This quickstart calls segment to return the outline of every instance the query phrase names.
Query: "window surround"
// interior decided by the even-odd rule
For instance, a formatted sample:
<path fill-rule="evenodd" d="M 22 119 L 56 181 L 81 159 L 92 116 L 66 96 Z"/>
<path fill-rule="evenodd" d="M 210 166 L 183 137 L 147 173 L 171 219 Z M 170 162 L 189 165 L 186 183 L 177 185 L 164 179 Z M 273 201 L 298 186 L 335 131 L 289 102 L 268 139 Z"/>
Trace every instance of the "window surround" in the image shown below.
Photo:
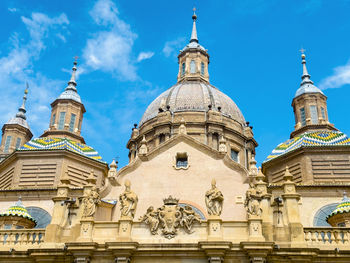
<path fill-rule="evenodd" d="M 186 170 L 188 169 L 190 165 L 189 164 L 189 156 L 187 152 L 178 152 L 173 159 L 173 167 L 177 170 Z M 181 159 L 186 159 L 187 161 L 187 165 L 185 166 L 178 166 L 178 160 Z"/>

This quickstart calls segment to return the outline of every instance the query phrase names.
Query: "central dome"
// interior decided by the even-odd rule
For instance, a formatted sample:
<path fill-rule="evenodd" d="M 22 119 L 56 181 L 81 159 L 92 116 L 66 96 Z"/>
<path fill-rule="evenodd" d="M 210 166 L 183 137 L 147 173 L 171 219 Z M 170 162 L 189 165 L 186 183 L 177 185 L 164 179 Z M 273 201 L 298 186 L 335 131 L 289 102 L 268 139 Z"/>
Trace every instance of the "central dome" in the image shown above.
<path fill-rule="evenodd" d="M 185 82 L 181 82 L 176 84 L 161 94 L 148 106 L 141 120 L 140 125 L 141 126 L 147 121 L 157 116 L 159 110 L 166 110 L 168 105 L 170 107 L 170 111 L 175 112 L 206 112 L 210 104 L 213 110 L 221 111 L 223 115 L 232 119 L 243 125 L 245 124 L 245 120 L 241 112 L 235 103 L 226 95 L 210 84 L 200 81 L 187 81 Z"/>

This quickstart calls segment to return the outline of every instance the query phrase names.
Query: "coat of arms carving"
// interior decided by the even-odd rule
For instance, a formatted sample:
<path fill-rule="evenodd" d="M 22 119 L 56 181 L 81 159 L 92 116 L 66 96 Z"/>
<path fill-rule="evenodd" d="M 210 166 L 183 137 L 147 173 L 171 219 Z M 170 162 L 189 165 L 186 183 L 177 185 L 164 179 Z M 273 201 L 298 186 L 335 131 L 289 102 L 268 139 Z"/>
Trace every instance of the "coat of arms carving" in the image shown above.
<path fill-rule="evenodd" d="M 152 234 L 154 235 L 158 234 L 159 228 L 164 236 L 169 239 L 174 238 L 177 233 L 178 229 L 181 228 L 187 233 L 193 233 L 192 227 L 195 222 L 201 222 L 200 216 L 193 210 L 191 206 L 186 205 L 183 207 L 178 204 L 179 199 L 177 199 L 170 196 L 163 200 L 164 205 L 156 210 L 151 206 L 148 208 L 146 214 L 140 218 L 141 222 L 145 222 L 149 227 Z"/>

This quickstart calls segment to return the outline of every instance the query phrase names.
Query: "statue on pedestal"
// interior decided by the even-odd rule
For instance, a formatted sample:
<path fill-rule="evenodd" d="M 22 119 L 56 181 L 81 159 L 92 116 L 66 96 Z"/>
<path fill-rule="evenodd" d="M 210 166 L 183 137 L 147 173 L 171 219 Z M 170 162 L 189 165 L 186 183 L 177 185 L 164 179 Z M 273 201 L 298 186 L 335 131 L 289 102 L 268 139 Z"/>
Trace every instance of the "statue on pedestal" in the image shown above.
<path fill-rule="evenodd" d="M 247 211 L 248 217 L 249 218 L 252 216 L 256 216 L 260 217 L 262 212 L 262 210 L 260 207 L 260 202 L 262 198 L 261 193 L 261 192 L 256 189 L 255 185 L 252 182 L 249 184 L 250 186 L 246 193 L 245 206 Z"/>
<path fill-rule="evenodd" d="M 137 196 L 134 192 L 130 190 L 131 184 L 129 180 L 126 180 L 124 184 L 125 185 L 125 189 L 124 191 L 119 197 L 121 208 L 121 215 L 125 217 L 129 217 L 134 218 L 135 213 L 138 201 L 138 197 Z"/>
<path fill-rule="evenodd" d="M 205 197 L 205 201 L 207 208 L 209 216 L 210 215 L 216 216 L 220 216 L 221 215 L 224 198 L 223 195 L 220 190 L 217 189 L 216 185 L 216 181 L 214 178 L 211 183 L 212 187 L 211 189 L 206 192 Z"/>
<path fill-rule="evenodd" d="M 97 189 L 94 185 L 88 193 L 87 196 L 83 197 L 83 201 L 82 201 L 84 206 L 83 213 L 83 218 L 89 217 L 93 217 L 96 211 L 96 209 L 97 205 L 101 202 L 100 199 L 100 197 Z"/>

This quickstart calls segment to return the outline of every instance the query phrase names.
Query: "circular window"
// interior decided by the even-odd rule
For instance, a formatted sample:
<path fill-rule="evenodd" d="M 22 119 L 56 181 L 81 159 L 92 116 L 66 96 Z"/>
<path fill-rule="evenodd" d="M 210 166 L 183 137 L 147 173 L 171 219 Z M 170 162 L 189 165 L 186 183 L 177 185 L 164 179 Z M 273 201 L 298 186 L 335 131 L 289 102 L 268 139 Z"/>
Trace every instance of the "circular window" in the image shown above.
<path fill-rule="evenodd" d="M 27 210 L 30 215 L 35 219 L 37 224 L 35 227 L 36 228 L 46 228 L 47 225 L 50 224 L 51 220 L 51 215 L 45 210 L 41 208 L 37 207 L 26 207 Z"/>

